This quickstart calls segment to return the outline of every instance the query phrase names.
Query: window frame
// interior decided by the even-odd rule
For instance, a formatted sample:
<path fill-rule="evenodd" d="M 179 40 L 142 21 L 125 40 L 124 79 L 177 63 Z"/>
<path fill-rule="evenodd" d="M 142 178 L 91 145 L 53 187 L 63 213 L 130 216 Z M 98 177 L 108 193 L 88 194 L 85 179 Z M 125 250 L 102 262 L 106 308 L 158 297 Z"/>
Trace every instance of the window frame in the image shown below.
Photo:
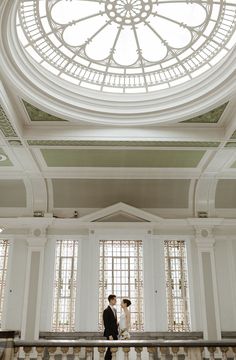
<path fill-rule="evenodd" d="M 75 331 L 76 325 L 76 313 L 78 290 L 78 280 L 79 246 L 79 241 L 76 239 L 65 239 L 57 239 L 55 245 L 55 260 L 53 276 L 53 288 L 52 307 L 51 324 L 51 328 L 53 332 L 71 332 Z M 60 299 L 64 299 L 68 300 L 69 304 L 70 311 L 68 312 L 69 320 L 69 324 L 60 324 L 60 312 L 58 311 L 59 307 Z M 70 296 L 62 296 L 61 291 L 62 289 L 60 284 L 62 277 L 56 277 L 64 271 L 71 274 L 70 281 L 69 279 L 68 283 L 64 282 L 63 286 L 69 286 Z M 66 242 L 70 244 L 71 243 L 73 247 L 72 254 L 71 256 L 66 256 L 62 254 L 62 248 L 58 249 L 57 247 L 61 242 L 61 248 L 64 242 L 66 245 Z M 70 269 L 63 270 L 62 263 L 62 259 L 72 259 Z M 59 254 L 56 252 L 59 251 Z M 66 314 L 66 312 L 63 313 Z"/>
<path fill-rule="evenodd" d="M 188 257 L 187 244 L 185 240 L 174 239 L 176 240 L 164 240 L 164 255 L 165 277 L 166 290 L 167 304 L 167 315 L 168 331 L 177 332 L 190 332 L 191 330 L 190 296 L 190 286 L 188 270 Z M 180 250 L 178 255 L 178 248 L 177 250 L 177 254 L 174 250 L 174 255 L 170 256 L 170 251 L 171 245 L 177 249 L 180 244 Z M 172 271 L 171 266 L 172 260 L 172 259 L 175 267 Z M 181 322 L 177 321 L 176 323 L 176 319 L 182 318 Z M 178 290 L 180 290 L 180 296 L 177 296 Z M 178 280 L 179 285 L 173 281 Z M 171 274 L 171 273 L 174 274 L 174 279 Z"/>
<path fill-rule="evenodd" d="M 131 325 L 131 331 L 143 331 L 144 327 L 144 290 L 143 281 L 144 277 L 143 260 L 143 240 L 119 239 L 104 239 L 99 241 L 99 322 L 98 326 L 99 330 L 103 330 L 102 317 L 102 313 L 104 309 L 108 304 L 107 296 L 111 293 L 117 292 L 114 289 L 115 286 L 120 286 L 120 292 L 122 288 L 122 285 L 128 287 L 127 293 L 123 295 L 116 294 L 118 302 L 124 297 L 130 298 L 132 303 L 131 308 L 131 320 L 132 322 L 132 317 L 137 319 Z M 128 280 L 127 284 L 122 283 L 121 276 L 119 276 L 120 280 L 120 283 L 114 283 L 114 259 L 128 259 L 127 267 L 128 275 Z M 129 243 L 133 243 L 137 242 L 135 249 L 136 254 L 132 257 L 130 257 L 130 246 L 129 249 L 129 255 L 125 254 L 122 254 L 122 242 Z M 106 270 L 105 265 L 105 259 L 110 257 L 104 255 L 106 243 L 112 245 L 111 256 L 111 270 Z M 104 275 L 107 271 L 111 272 L 111 281 L 109 284 L 111 288 L 106 294 L 107 280 Z M 120 256 L 117 256 L 117 254 L 113 255 L 113 246 L 115 243 L 119 244 Z M 131 292 L 131 288 L 132 284 L 136 290 L 136 294 L 135 299 L 138 301 L 132 301 Z M 132 258 L 138 260 L 137 268 L 132 269 L 131 260 Z M 138 279 L 132 283 L 131 276 L 132 272 L 138 274 Z M 120 313 L 119 306 L 119 302 L 117 305 L 118 318 Z M 132 311 L 136 302 L 137 306 L 134 311 Z"/>

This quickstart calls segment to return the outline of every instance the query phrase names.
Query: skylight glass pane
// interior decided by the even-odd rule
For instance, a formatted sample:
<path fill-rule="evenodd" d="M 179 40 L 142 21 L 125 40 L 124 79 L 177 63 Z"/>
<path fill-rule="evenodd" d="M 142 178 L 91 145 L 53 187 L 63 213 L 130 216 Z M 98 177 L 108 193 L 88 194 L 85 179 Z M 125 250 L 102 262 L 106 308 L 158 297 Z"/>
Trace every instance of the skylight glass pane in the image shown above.
<path fill-rule="evenodd" d="M 126 93 L 147 92 L 175 86 L 207 71 L 227 55 L 230 49 L 235 46 L 236 18 L 236 0 L 221 2 L 212 1 L 208 2 L 199 1 L 175 0 L 69 0 L 19 0 L 17 19 L 18 37 L 24 49 L 29 53 L 31 58 L 47 66 L 48 71 L 71 83 L 100 91 L 119 92 Z"/>

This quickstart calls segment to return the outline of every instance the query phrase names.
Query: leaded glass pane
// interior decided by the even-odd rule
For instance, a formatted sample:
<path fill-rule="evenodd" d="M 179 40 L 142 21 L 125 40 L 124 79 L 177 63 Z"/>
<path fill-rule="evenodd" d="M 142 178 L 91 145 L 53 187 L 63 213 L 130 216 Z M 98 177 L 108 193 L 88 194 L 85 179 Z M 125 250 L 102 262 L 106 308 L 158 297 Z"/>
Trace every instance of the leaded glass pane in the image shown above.
<path fill-rule="evenodd" d="M 115 294 L 117 297 L 117 313 L 119 318 L 121 312 L 120 303 L 123 298 L 129 298 L 132 303 L 130 310 L 131 310 L 131 331 L 139 331 L 143 330 L 143 279 L 142 256 L 142 241 L 106 241 L 100 240 L 100 273 L 99 296 L 99 329 L 101 330 L 103 326 L 102 321 L 102 314 L 104 309 L 108 304 L 108 299 L 109 294 Z"/>
<path fill-rule="evenodd" d="M 56 255 L 55 272 L 54 295 L 53 309 L 52 330 L 55 331 L 75 331 L 75 308 L 76 290 L 77 268 L 78 245 L 78 241 L 74 240 L 58 240 L 56 244 Z"/>
<path fill-rule="evenodd" d="M 94 90 L 119 93 L 138 93 L 155 91 L 169 88 L 190 80 L 209 70 L 230 52 L 236 41 L 235 29 L 236 25 L 236 4 L 230 0 L 222 1 L 148 0 L 19 0 L 17 20 L 18 36 L 23 48 L 36 62 L 53 74 L 71 83 Z"/>
<path fill-rule="evenodd" d="M 164 241 L 165 259 L 166 287 L 167 295 L 168 317 L 168 331 L 190 331 L 189 301 L 188 277 L 187 273 L 187 269 L 186 246 L 184 241 Z"/>

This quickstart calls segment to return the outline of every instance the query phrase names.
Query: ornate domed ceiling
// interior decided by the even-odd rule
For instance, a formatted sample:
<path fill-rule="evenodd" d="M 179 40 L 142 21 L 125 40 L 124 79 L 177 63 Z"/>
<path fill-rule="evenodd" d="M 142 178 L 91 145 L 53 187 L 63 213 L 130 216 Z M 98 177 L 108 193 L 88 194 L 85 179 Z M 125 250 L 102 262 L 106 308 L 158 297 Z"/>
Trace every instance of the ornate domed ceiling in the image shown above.
<path fill-rule="evenodd" d="M 21 97 L 55 116 L 73 121 L 120 125 L 142 125 L 166 122 L 183 121 L 211 110 L 227 102 L 235 87 L 234 71 L 236 55 L 236 3 L 227 1 L 218 1 L 155 0 L 20 0 L 16 2 L 3 1 L 2 10 L 1 26 L 7 33 L 3 40 L 2 62 L 5 74 L 18 90 Z"/>
<path fill-rule="evenodd" d="M 76 208 L 80 214 L 89 213 L 92 208 L 102 208 L 121 201 L 140 208 L 149 209 L 164 218 L 188 218 L 202 213 L 212 217 L 236 217 L 235 203 L 236 167 L 236 49 L 235 44 L 236 0 L 232 2 L 177 1 L 173 2 L 135 1 L 87 1 L 1 0 L 0 7 L 0 216 L 32 216 L 33 212 L 39 210 L 70 218 Z"/>
<path fill-rule="evenodd" d="M 72 83 L 85 87 L 101 91 L 126 93 L 147 92 L 168 88 L 190 80 L 210 69 L 229 52 L 235 41 L 232 37 L 235 31 L 235 6 L 230 3 L 212 1 L 208 2 L 201 1 L 127 0 L 92 0 L 88 1 L 80 0 L 50 0 L 30 1 L 20 0 L 19 4 L 18 19 L 18 35 L 26 51 L 41 65 L 54 74 Z"/>

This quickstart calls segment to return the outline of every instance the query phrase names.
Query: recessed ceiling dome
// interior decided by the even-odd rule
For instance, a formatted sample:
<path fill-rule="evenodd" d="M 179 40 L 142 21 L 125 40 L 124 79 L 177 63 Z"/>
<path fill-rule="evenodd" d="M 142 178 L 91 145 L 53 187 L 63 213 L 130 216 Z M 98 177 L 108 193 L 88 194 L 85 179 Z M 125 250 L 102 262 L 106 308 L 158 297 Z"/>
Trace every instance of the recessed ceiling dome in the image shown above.
<path fill-rule="evenodd" d="M 227 102 L 235 92 L 236 76 L 236 0 L 217 1 L 157 0 L 24 0 L 15 1 L 1 0 L 0 5 L 0 61 L 3 74 L 18 96 L 42 110 L 54 115 L 78 124 L 91 123 L 118 125 L 145 125 L 186 120 L 205 113 Z"/>
<path fill-rule="evenodd" d="M 148 0 L 42 0 L 20 0 L 18 7 L 17 25 L 18 35 L 23 47 L 36 62 L 58 77 L 76 85 L 101 92 L 134 93 L 152 92 L 172 87 L 188 81 L 209 70 L 228 53 L 235 43 L 236 6 L 231 3 L 215 1 L 192 1 L 184 0 L 180 1 Z"/>

